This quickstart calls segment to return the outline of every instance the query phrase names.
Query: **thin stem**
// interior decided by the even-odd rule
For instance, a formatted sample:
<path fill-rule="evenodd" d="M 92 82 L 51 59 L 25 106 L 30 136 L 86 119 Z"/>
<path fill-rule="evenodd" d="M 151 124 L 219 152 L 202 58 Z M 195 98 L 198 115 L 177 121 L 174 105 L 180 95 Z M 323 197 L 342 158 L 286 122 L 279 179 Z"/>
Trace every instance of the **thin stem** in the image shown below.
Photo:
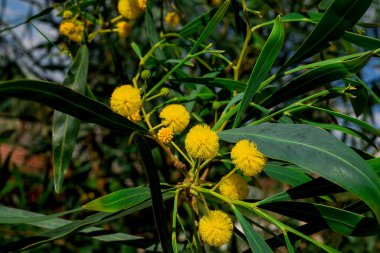
<path fill-rule="evenodd" d="M 184 152 L 177 146 L 175 142 L 172 141 L 170 142 L 173 146 L 186 160 L 191 166 L 194 166 L 194 164 L 189 158 L 185 153 L 184 155 Z"/>
<path fill-rule="evenodd" d="M 246 31 L 246 36 L 238 61 L 238 63 L 233 67 L 234 71 L 234 80 L 238 81 L 239 80 L 239 76 L 240 70 L 245 54 L 246 51 L 248 47 L 249 43 L 250 42 L 252 33 L 248 25 L 247 24 Z"/>
<path fill-rule="evenodd" d="M 164 123 L 161 123 L 157 125 L 152 128 L 151 130 L 155 130 L 160 127 L 164 126 Z"/>
<path fill-rule="evenodd" d="M 176 226 L 177 220 L 176 222 L 177 215 L 178 201 L 178 197 L 180 190 L 181 189 L 177 189 L 175 192 L 174 201 L 172 217 L 172 245 L 174 252 L 178 252 L 178 248 L 176 234 Z"/>
<path fill-rule="evenodd" d="M 206 211 L 208 215 L 210 211 L 205 198 L 203 194 L 201 193 L 199 194 L 204 206 L 206 210 Z"/>
<path fill-rule="evenodd" d="M 124 18 L 122 17 L 124 16 L 120 15 L 116 17 L 110 20 L 112 21 L 109 22 L 114 23 Z"/>
<path fill-rule="evenodd" d="M 239 168 L 235 167 L 234 169 L 229 172 L 226 176 L 222 177 L 222 178 L 211 190 L 211 191 L 215 191 L 215 189 L 217 189 L 221 183 L 222 183 L 229 177 L 234 173 L 235 173 L 235 171 Z"/>

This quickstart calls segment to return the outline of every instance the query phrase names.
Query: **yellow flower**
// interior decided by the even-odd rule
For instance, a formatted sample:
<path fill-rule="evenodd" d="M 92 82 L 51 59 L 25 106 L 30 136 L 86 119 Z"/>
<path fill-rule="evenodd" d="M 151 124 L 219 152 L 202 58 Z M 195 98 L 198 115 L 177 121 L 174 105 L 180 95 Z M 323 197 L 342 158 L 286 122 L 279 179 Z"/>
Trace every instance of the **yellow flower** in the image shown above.
<path fill-rule="evenodd" d="M 189 155 L 194 158 L 199 158 L 205 160 L 213 157 L 217 155 L 219 148 L 219 138 L 215 131 L 212 131 L 208 125 L 197 125 L 191 128 L 185 139 L 185 147 Z"/>
<path fill-rule="evenodd" d="M 138 0 L 138 5 L 141 10 L 145 10 L 147 5 L 147 0 Z"/>
<path fill-rule="evenodd" d="M 249 192 L 248 185 L 247 181 L 241 176 L 237 174 L 233 174 L 227 178 L 222 178 L 223 182 L 220 184 L 219 189 L 220 193 L 225 196 L 231 199 L 235 199 L 239 200 L 244 199 L 246 198 Z"/>
<path fill-rule="evenodd" d="M 123 21 L 118 23 L 117 22 L 117 26 L 119 37 L 121 38 L 125 38 L 129 36 L 131 34 L 132 26 L 131 24 L 125 21 Z"/>
<path fill-rule="evenodd" d="M 220 0 L 212 0 L 211 3 L 213 6 L 220 6 L 222 1 Z"/>
<path fill-rule="evenodd" d="M 131 19 L 135 19 L 141 14 L 142 10 L 139 6 L 139 0 L 119 0 L 118 5 L 118 10 L 121 15 L 126 18 Z"/>
<path fill-rule="evenodd" d="M 176 133 L 183 131 L 188 125 L 190 121 L 190 115 L 189 113 L 183 105 L 177 104 L 173 104 L 166 106 L 161 112 L 159 116 L 162 120 L 163 125 L 167 126 L 171 128 L 172 128 L 173 132 Z"/>
<path fill-rule="evenodd" d="M 239 140 L 233 148 L 231 152 L 231 158 L 236 167 L 242 171 L 244 175 L 249 176 L 254 176 L 262 171 L 267 161 L 266 157 L 257 149 L 256 145 L 248 140 Z"/>
<path fill-rule="evenodd" d="M 59 30 L 62 35 L 66 35 L 66 36 L 70 34 L 70 32 L 74 29 L 75 25 L 72 21 L 65 21 L 61 23 L 60 26 Z"/>
<path fill-rule="evenodd" d="M 167 144 L 173 139 L 173 132 L 170 128 L 164 127 L 166 128 L 162 128 L 158 131 L 157 136 L 157 137 L 162 143 Z"/>
<path fill-rule="evenodd" d="M 135 88 L 131 85 L 122 85 L 114 90 L 111 97 L 110 102 L 111 109 L 115 112 L 131 120 L 137 119 L 136 113 L 138 113 L 138 117 L 140 117 L 139 111 L 142 105 L 142 103 L 139 89 Z"/>
<path fill-rule="evenodd" d="M 178 13 L 174 12 L 170 12 L 166 14 L 165 18 L 165 22 L 169 25 L 174 27 L 178 25 L 180 21 L 180 17 L 179 17 Z"/>
<path fill-rule="evenodd" d="M 233 224 L 231 220 L 226 213 L 218 210 L 214 210 L 205 215 L 200 219 L 199 226 L 199 230 L 202 240 L 211 246 L 219 247 L 226 243 L 231 239 L 233 232 Z"/>
<path fill-rule="evenodd" d="M 65 10 L 63 13 L 63 18 L 66 19 L 70 18 L 74 15 L 73 14 L 70 10 Z"/>
<path fill-rule="evenodd" d="M 140 122 L 141 120 L 140 110 L 137 111 L 133 113 L 133 114 L 128 117 L 127 118 L 135 123 Z"/>
<path fill-rule="evenodd" d="M 82 42 L 83 38 L 84 26 L 82 25 L 76 25 L 70 32 L 68 35 L 69 39 L 73 41 L 78 43 Z"/>

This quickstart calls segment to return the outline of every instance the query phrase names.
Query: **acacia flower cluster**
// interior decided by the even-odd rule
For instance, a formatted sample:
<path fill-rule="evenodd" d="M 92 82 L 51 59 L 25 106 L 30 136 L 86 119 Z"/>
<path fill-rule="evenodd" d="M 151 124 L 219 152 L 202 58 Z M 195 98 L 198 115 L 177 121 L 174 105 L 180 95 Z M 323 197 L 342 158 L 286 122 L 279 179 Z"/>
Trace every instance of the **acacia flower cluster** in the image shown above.
<path fill-rule="evenodd" d="M 137 122 L 141 120 L 140 111 L 142 104 L 141 96 L 140 93 L 140 89 L 136 88 L 131 85 L 123 85 L 116 88 L 112 94 L 110 101 L 110 105 L 112 110 L 117 113 L 125 117 L 134 122 Z"/>
<path fill-rule="evenodd" d="M 79 43 L 82 42 L 83 38 L 84 30 L 84 22 L 77 19 L 76 17 L 72 18 L 73 16 L 72 12 L 68 10 L 66 10 L 63 14 L 64 19 L 60 25 L 59 30 L 61 35 L 66 36 L 72 41 Z"/>
<path fill-rule="evenodd" d="M 233 232 L 233 224 L 231 220 L 227 214 L 221 211 L 217 210 L 212 210 L 214 211 L 210 211 L 200 219 L 199 224 L 199 230 L 202 240 L 211 246 L 219 247 L 226 243 L 231 239 Z"/>

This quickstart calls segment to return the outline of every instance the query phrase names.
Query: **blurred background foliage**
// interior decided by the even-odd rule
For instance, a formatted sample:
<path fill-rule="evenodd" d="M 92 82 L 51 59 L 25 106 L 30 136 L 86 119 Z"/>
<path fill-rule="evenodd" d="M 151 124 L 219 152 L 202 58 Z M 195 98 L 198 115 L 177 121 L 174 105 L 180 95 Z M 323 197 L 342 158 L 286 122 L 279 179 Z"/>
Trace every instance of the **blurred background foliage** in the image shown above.
<path fill-rule="evenodd" d="M 64 183 L 62 193 L 56 194 L 53 189 L 51 131 L 53 110 L 40 104 L 10 98 L 0 101 L 0 203 L 4 205 L 49 214 L 76 208 L 95 198 L 120 189 L 146 184 L 146 179 L 134 146 L 128 146 L 128 136 L 124 136 L 93 124 L 82 123 L 70 168 Z M 78 45 L 59 35 L 58 29 L 65 1 L 37 0 L 0 0 L 0 30 L 16 25 L 50 7 L 55 7 L 51 11 L 37 19 L 0 33 L 0 80 L 30 78 L 62 82 Z M 125 39 L 120 39 L 117 33 L 109 33 L 99 36 L 89 44 L 90 62 L 88 83 L 96 97 L 106 105 L 114 88 L 124 83 L 129 83 L 138 69 L 139 58 L 130 45 L 133 41 L 144 53 L 151 48 L 143 14 L 135 22 L 131 35 Z M 318 12 L 323 12 L 330 1 L 278 0 L 246 1 L 251 8 L 260 12 L 252 21 L 252 25 L 275 19 L 278 14 Z M 193 0 L 177 0 L 173 1 L 154 1 L 154 14 L 157 30 L 167 33 L 182 28 L 166 26 L 164 16 L 169 11 L 179 11 L 182 26 L 199 15 L 215 8 L 219 1 Z M 227 16 L 212 35 L 210 41 L 216 49 L 223 49 L 225 57 L 236 62 L 244 40 L 245 26 L 237 11 L 228 11 Z M 26 252 L 135 252 L 135 250 L 121 244 L 109 244 L 75 235 L 66 240 L 57 240 Z M 355 90 L 358 99 L 341 98 L 328 105 L 350 115 L 355 115 L 379 128 L 380 124 L 380 107 L 368 99 L 368 94 L 362 89 Z M 354 238 L 323 231 L 313 237 L 346 253 L 380 252 L 380 235 L 364 238 Z M 156 239 L 153 216 L 150 209 L 146 209 L 103 226 L 107 229 Z M 276 66 L 281 66 L 300 44 L 313 27 L 310 23 L 293 22 L 285 23 L 286 41 Z M 211 76 L 232 77 L 234 72 L 225 60 L 206 55 L 204 60 L 205 64 L 185 70 L 195 76 L 202 76 L 207 73 Z M 241 79 L 248 79 L 254 62 L 272 28 L 265 27 L 255 31 L 242 70 Z M 368 25 L 357 26 L 360 31 L 370 36 L 379 38 L 380 0 L 375 0 L 361 21 Z M 359 75 L 372 89 L 380 97 L 380 58 L 373 58 Z M 36 232 L 36 228 L 25 225 L 12 226 L 0 225 L 0 244 L 26 237 Z M 309 62 L 327 59 L 363 51 L 341 39 Z M 117 16 L 117 1 L 99 1 L 81 9 L 90 15 L 101 15 L 105 21 Z M 258 196 L 267 196 L 289 187 L 262 174 L 256 181 Z M 325 123 L 333 123 L 353 127 L 350 123 L 322 112 L 305 110 L 301 112 L 302 118 Z M 337 136 L 348 145 L 376 157 L 377 149 L 357 138 L 336 132 Z M 206 118 L 214 115 L 207 110 L 218 101 L 230 98 L 222 89 L 207 100 L 197 101 L 197 106 L 207 108 L 199 113 Z M 160 171 L 166 182 L 175 182 L 179 175 L 165 169 L 165 162 L 157 148 L 155 159 L 159 159 Z M 151 70 L 153 78 L 161 75 L 162 68 L 154 68 L 159 64 L 166 68 L 174 66 L 157 60 L 146 63 L 146 68 Z M 165 52 L 179 59 L 184 52 L 181 48 L 190 47 L 184 40 L 174 38 L 171 42 L 179 45 L 178 49 Z M 300 252 L 318 252 L 322 251 L 301 241 L 296 246 Z M 339 203 L 347 204 L 352 202 L 351 195 L 341 194 Z M 68 215 L 71 220 L 82 218 L 89 214 L 85 212 Z M 375 145 L 379 144 L 376 136 L 368 135 Z M 286 252 L 285 248 L 280 248 L 275 252 Z M 239 8 L 239 4 L 232 4 L 232 8 Z M 231 244 L 240 244 L 239 238 Z"/>

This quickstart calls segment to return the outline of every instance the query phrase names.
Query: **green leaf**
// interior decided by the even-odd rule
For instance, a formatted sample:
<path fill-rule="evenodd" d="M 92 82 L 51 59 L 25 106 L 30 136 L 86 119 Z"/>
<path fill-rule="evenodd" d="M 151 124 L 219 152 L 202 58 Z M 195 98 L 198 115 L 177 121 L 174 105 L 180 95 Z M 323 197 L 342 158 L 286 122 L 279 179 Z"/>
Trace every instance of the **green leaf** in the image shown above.
<path fill-rule="evenodd" d="M 216 13 L 217 9 L 211 9 L 211 10 L 199 16 L 193 20 L 189 22 L 184 26 L 182 28 L 178 33 L 183 37 L 187 37 L 191 35 L 196 32 L 199 32 L 201 27 L 202 26 L 206 24 L 210 21 L 212 16 Z"/>
<path fill-rule="evenodd" d="M 239 110 L 235 118 L 233 127 L 237 126 L 243 114 L 254 96 L 259 89 L 261 83 L 268 74 L 279 54 L 283 45 L 285 34 L 283 24 L 279 15 L 275 21 L 274 26 L 255 64 L 247 83 L 243 99 Z"/>
<path fill-rule="evenodd" d="M 0 82 L 0 96 L 5 97 L 14 97 L 37 102 L 44 104 L 56 110 L 66 113 L 83 121 L 94 123 L 112 130 L 127 133 L 134 131 L 146 132 L 146 129 L 113 112 L 110 108 L 95 100 L 76 92 L 71 89 L 55 83 L 35 80 L 17 80 L 15 81 L 10 81 Z"/>
<path fill-rule="evenodd" d="M 370 206 L 380 220 L 380 202 L 376 200 L 380 199 L 380 180 L 362 158 L 344 144 L 325 131 L 308 125 L 296 124 L 278 124 L 265 123 L 263 124 L 218 132 L 219 137 L 223 140 L 234 143 L 243 139 L 247 139 L 256 143 L 260 151 L 269 158 L 286 161 L 297 165 L 310 172 L 315 173 L 355 194 Z"/>
<path fill-rule="evenodd" d="M 336 80 L 342 79 L 346 77 L 350 76 L 360 71 L 366 64 L 370 59 L 374 53 L 371 51 L 364 55 L 357 58 L 330 64 L 324 65 L 311 70 L 295 78 L 284 86 L 278 90 L 262 103 L 262 105 L 268 107 L 272 107 L 280 103 L 310 91 L 324 85 Z"/>
<path fill-rule="evenodd" d="M 313 179 L 307 175 L 299 170 L 293 168 L 288 166 L 282 166 L 275 164 L 267 164 L 264 169 L 264 171 L 268 176 L 277 180 L 288 184 L 292 186 L 296 186 L 307 182 Z"/>
<path fill-rule="evenodd" d="M 150 198 L 149 188 L 145 187 L 136 187 L 134 188 L 130 188 L 124 189 L 117 191 L 96 199 L 84 205 L 83 204 L 83 208 L 96 211 L 107 212 L 114 212 L 129 208 L 136 205 L 141 203 Z"/>
<path fill-rule="evenodd" d="M 24 21 L 18 24 L 8 27 L 5 28 L 1 30 L 0 29 L 0 33 L 10 30 L 11 30 L 21 25 L 28 23 L 33 20 L 36 19 L 37 19 L 50 13 L 50 12 L 55 9 L 52 7 L 48 7 L 40 12 L 28 18 Z"/>
<path fill-rule="evenodd" d="M 218 24 L 224 16 L 228 9 L 231 2 L 231 0 L 226 0 L 219 8 L 218 10 L 209 22 L 205 28 L 200 36 L 194 44 L 189 53 L 190 54 L 194 52 L 203 42 L 205 40 L 209 37 L 209 36 L 214 30 Z"/>
<path fill-rule="evenodd" d="M 252 226 L 237 209 L 234 205 L 231 205 L 232 209 L 240 224 L 241 225 L 245 235 L 248 240 L 248 242 L 252 251 L 256 253 L 274 253 L 271 249 L 260 235 L 254 230 Z"/>
<path fill-rule="evenodd" d="M 151 196 L 152 200 L 152 204 L 153 212 L 157 230 L 159 235 L 160 241 L 164 251 L 169 253 L 173 252 L 171 245 L 171 238 L 169 233 L 167 219 L 166 221 L 165 208 L 163 202 L 159 178 L 158 171 L 154 163 L 154 160 L 151 151 L 151 149 L 146 141 L 140 137 L 137 137 L 136 140 L 139 152 L 142 158 L 142 163 L 146 174 L 148 179 Z"/>
<path fill-rule="evenodd" d="M 343 39 L 347 41 L 357 45 L 368 50 L 372 50 L 379 49 L 380 47 L 380 40 L 376 38 L 370 37 L 363 35 L 358 34 L 350 32 L 345 32 Z"/>
<path fill-rule="evenodd" d="M 110 213 L 106 213 L 100 212 L 89 216 L 82 220 L 75 221 L 67 223 L 68 222 L 62 222 L 62 219 L 59 219 L 59 223 L 48 224 L 34 223 L 30 225 L 41 226 L 39 225 L 49 226 L 53 226 L 52 229 L 32 237 L 27 238 L 19 240 L 15 242 L 0 247 L 0 251 L 3 252 L 23 250 L 38 246 L 45 243 L 58 239 L 63 238 L 76 233 L 80 232 L 89 233 L 90 237 L 94 226 L 109 222 L 116 219 L 123 217 L 135 212 L 146 208 L 152 205 L 151 199 L 148 200 L 129 208 L 122 211 Z M 169 191 L 164 193 L 163 199 L 165 200 L 173 198 L 173 191 Z M 148 248 L 151 244 L 143 246 Z M 26 218 L 29 216 L 21 216 Z M 54 219 L 55 223 L 58 219 Z M 11 250 L 4 251 L 9 248 Z M 111 238 L 104 238 L 109 240 Z M 1 208 L 0 211 L 1 214 Z"/>
<path fill-rule="evenodd" d="M 148 36 L 151 46 L 153 46 L 157 44 L 160 40 L 159 34 L 158 33 L 156 29 L 156 23 L 153 18 L 153 14 L 152 10 L 153 6 L 153 1 L 147 1 L 147 7 L 145 13 L 145 22 Z M 160 60 L 164 60 L 166 58 L 161 48 L 158 48 L 158 49 L 154 51 L 155 56 Z"/>
<path fill-rule="evenodd" d="M 372 0 L 335 0 L 329 7 L 324 14 L 313 30 L 291 58 L 283 65 L 279 71 L 280 73 L 289 66 L 297 62 L 315 54 L 329 46 L 329 42 L 337 40 L 344 35 L 345 30 L 352 28 L 366 11 L 372 2 Z"/>
<path fill-rule="evenodd" d="M 302 221 L 309 223 L 319 223 L 335 232 L 352 236 L 370 236 L 378 234 L 380 231 L 379 225 L 376 219 L 367 217 L 348 211 L 324 205 L 299 202 L 280 201 L 282 202 L 269 203 L 260 205 L 260 208 Z"/>
<path fill-rule="evenodd" d="M 136 54 L 139 58 L 141 60 L 143 58 L 141 52 L 141 51 L 138 45 L 134 42 L 132 42 L 131 45 L 132 48 Z"/>
<path fill-rule="evenodd" d="M 53 118 L 52 137 L 53 154 L 54 184 L 55 190 L 58 194 L 60 192 L 66 171 L 70 163 L 72 155 L 76 142 L 79 130 L 80 124 L 79 120 L 71 116 L 55 110 Z M 89 52 L 87 46 L 83 44 L 81 45 L 73 62 L 64 80 L 63 85 L 76 91 L 82 94 L 86 92 L 89 61 Z"/>
<path fill-rule="evenodd" d="M 304 124 L 307 124 L 322 128 L 328 130 L 332 130 L 339 131 L 343 133 L 348 134 L 355 137 L 359 138 L 365 141 L 369 144 L 373 146 L 374 148 L 378 148 L 377 147 L 374 142 L 363 133 L 354 129 L 349 128 L 344 126 L 342 126 L 335 124 L 331 124 L 315 122 L 302 119 L 299 119 L 300 122 Z"/>
<path fill-rule="evenodd" d="M 246 85 L 243 83 L 238 81 L 230 80 L 232 79 L 220 78 L 207 77 L 203 77 L 201 78 L 185 78 L 177 79 L 177 81 L 185 83 L 192 83 L 201 84 L 205 85 L 209 87 L 217 87 L 227 89 L 233 91 L 241 92 L 245 90 Z"/>
<path fill-rule="evenodd" d="M 377 136 L 379 136 L 380 134 L 380 130 L 379 130 L 370 124 L 366 122 L 361 120 L 347 115 L 339 112 L 323 108 L 313 106 L 309 105 L 305 105 L 305 107 L 324 112 L 337 117 L 341 118 L 345 120 L 353 123 L 370 132 Z"/>

